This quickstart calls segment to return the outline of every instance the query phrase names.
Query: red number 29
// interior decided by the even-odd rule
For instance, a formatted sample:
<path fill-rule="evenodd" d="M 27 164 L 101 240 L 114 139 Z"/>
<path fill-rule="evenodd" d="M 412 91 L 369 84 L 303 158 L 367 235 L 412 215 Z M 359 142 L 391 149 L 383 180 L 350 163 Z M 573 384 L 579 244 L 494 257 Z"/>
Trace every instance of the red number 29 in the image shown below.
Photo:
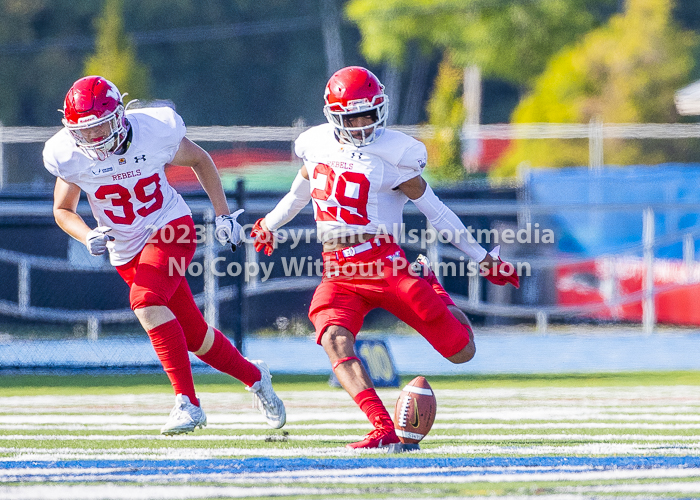
<path fill-rule="evenodd" d="M 95 197 L 102 200 L 110 199 L 113 207 L 121 209 L 121 215 L 118 211 L 108 210 L 103 211 L 114 224 L 129 225 L 133 223 L 137 214 L 144 217 L 158 210 L 162 207 L 164 199 L 161 188 L 159 175 L 156 173 L 149 177 L 141 179 L 137 182 L 133 189 L 133 194 L 138 201 L 145 204 L 134 212 L 134 208 L 131 201 L 132 193 L 125 187 L 117 184 L 101 186 L 95 193 Z"/>
<path fill-rule="evenodd" d="M 366 225 L 370 222 L 367 212 L 367 206 L 370 183 L 366 175 L 356 172 L 343 172 L 337 176 L 332 168 L 324 164 L 317 164 L 313 172 L 313 180 L 320 175 L 326 175 L 325 189 L 314 189 L 311 194 L 317 209 L 316 216 L 317 221 L 340 221 L 354 225 Z M 346 191 L 349 182 L 358 186 L 357 197 L 346 196 Z M 328 201 L 332 195 L 335 199 L 335 204 L 330 206 L 326 211 L 322 209 L 318 201 Z M 333 203 L 332 199 L 329 203 Z"/>

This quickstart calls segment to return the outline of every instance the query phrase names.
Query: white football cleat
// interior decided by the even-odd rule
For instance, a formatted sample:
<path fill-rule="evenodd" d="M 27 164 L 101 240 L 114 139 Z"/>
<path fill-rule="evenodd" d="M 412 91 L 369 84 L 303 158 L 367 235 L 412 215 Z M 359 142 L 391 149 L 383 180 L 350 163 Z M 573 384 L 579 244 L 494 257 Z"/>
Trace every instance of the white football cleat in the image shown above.
<path fill-rule="evenodd" d="M 266 363 L 261 360 L 248 360 L 258 368 L 261 374 L 261 380 L 249 387 L 245 389 L 253 394 L 253 406 L 259 409 L 267 422 L 272 428 L 277 429 L 283 427 L 286 421 L 286 413 L 284 404 L 274 391 L 271 382 L 271 375 Z"/>
<path fill-rule="evenodd" d="M 191 403 L 187 395 L 179 394 L 176 397 L 176 402 L 165 425 L 161 429 L 161 434 L 168 435 L 174 435 L 186 433 L 194 431 L 197 426 L 201 428 L 207 425 L 207 419 L 205 414 L 201 408 Z"/>

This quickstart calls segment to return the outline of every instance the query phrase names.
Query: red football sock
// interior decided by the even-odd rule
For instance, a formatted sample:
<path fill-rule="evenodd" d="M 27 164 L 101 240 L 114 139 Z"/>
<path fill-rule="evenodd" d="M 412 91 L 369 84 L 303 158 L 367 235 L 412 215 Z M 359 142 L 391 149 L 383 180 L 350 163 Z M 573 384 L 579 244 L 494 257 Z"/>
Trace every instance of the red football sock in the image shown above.
<path fill-rule="evenodd" d="M 385 425 L 390 425 L 393 427 L 392 419 L 381 400 L 378 396 L 374 388 L 370 388 L 362 391 L 353 398 L 360 408 L 367 416 L 370 422 L 376 427 L 376 422 L 380 422 Z"/>
<path fill-rule="evenodd" d="M 241 354 L 225 336 L 218 330 L 214 328 L 215 338 L 211 348 L 204 354 L 197 357 L 214 368 L 239 380 L 247 386 L 251 386 L 262 378 L 259 369 L 242 356 Z"/>
<path fill-rule="evenodd" d="M 186 342 L 184 333 L 179 322 L 175 319 L 151 329 L 147 332 L 156 353 L 171 383 L 176 394 L 187 395 L 193 405 L 199 406 L 199 402 L 196 396 Z"/>

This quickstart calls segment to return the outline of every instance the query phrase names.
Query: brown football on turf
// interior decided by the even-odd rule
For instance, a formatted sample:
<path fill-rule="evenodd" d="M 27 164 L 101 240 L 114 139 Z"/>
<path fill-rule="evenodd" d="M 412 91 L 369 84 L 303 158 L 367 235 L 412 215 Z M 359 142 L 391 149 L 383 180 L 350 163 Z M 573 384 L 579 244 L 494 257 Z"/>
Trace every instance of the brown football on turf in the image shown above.
<path fill-rule="evenodd" d="M 394 421 L 396 432 L 401 442 L 405 444 L 412 444 L 419 443 L 431 429 L 436 415 L 436 399 L 432 388 L 424 377 L 418 376 L 408 383 L 401 392 L 396 403 L 394 415 Z"/>

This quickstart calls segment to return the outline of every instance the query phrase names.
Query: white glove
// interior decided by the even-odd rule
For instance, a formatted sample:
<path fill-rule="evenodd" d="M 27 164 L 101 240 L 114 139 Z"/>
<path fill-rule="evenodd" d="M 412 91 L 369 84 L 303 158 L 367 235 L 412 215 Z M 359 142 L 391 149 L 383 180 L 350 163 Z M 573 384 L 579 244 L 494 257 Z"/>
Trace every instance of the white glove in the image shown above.
<path fill-rule="evenodd" d="M 104 254 L 107 249 L 106 245 L 108 241 L 113 241 L 114 237 L 105 234 L 113 229 L 106 226 L 101 226 L 92 230 L 87 234 L 85 243 L 87 248 L 91 255 L 98 256 Z"/>
<path fill-rule="evenodd" d="M 237 218 L 245 209 L 240 209 L 229 215 L 221 215 L 216 217 L 215 222 L 215 238 L 223 245 L 230 243 L 234 252 L 239 244 L 240 246 L 242 239 L 242 226 L 237 222 Z"/>

